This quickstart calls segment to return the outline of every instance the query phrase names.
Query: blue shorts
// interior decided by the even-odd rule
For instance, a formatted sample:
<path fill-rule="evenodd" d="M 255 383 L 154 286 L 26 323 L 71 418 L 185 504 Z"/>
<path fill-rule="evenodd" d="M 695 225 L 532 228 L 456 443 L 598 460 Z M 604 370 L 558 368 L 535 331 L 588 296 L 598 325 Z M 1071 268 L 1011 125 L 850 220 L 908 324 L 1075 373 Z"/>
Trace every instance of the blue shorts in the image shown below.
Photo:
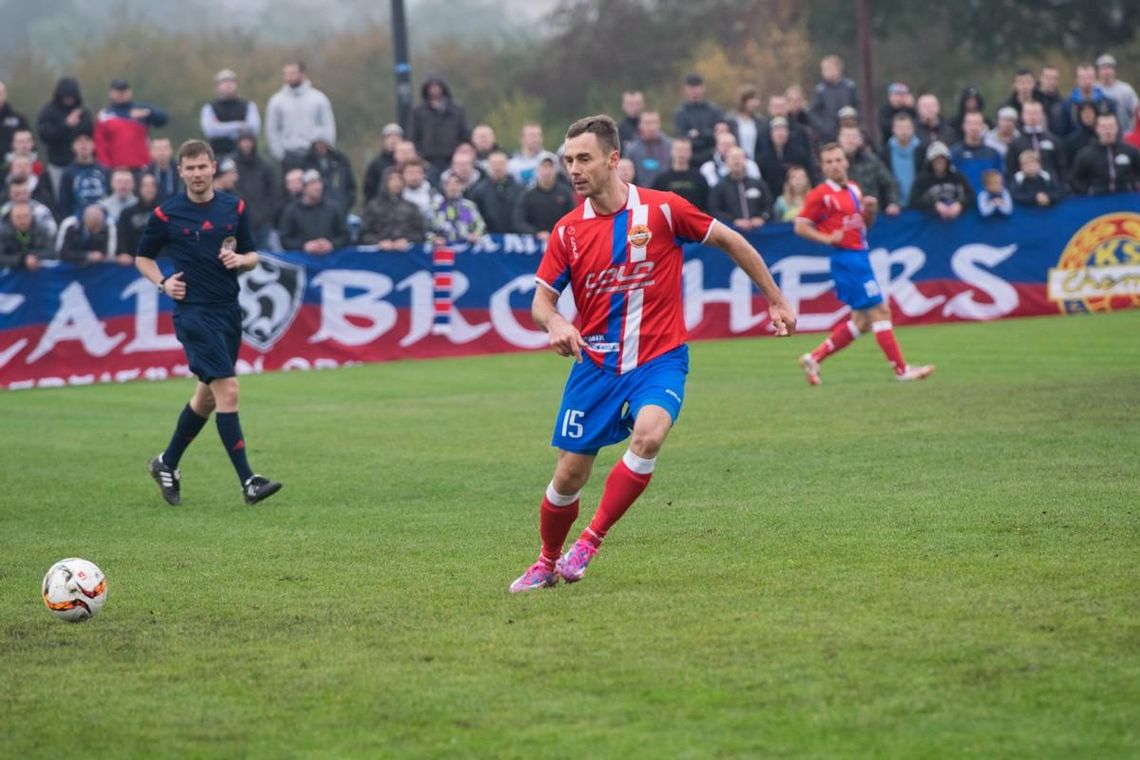
<path fill-rule="evenodd" d="M 242 311 L 238 304 L 217 306 L 207 305 L 179 305 L 172 316 L 176 335 L 184 348 L 191 372 L 206 384 L 214 380 L 235 376 L 235 365 L 242 340 Z"/>
<path fill-rule="evenodd" d="M 646 404 L 664 407 L 675 424 L 681 410 L 689 361 L 688 347 L 682 345 L 625 374 L 617 375 L 602 369 L 587 358 L 573 367 L 565 387 L 561 405 L 555 424 L 552 446 L 577 454 L 595 455 L 602 447 L 620 442 L 629 436 L 638 413 Z"/>
<path fill-rule="evenodd" d="M 883 302 L 882 292 L 870 264 L 868 251 L 851 251 L 833 252 L 830 257 L 830 268 L 839 300 L 854 310 L 863 310 L 871 308 Z"/>

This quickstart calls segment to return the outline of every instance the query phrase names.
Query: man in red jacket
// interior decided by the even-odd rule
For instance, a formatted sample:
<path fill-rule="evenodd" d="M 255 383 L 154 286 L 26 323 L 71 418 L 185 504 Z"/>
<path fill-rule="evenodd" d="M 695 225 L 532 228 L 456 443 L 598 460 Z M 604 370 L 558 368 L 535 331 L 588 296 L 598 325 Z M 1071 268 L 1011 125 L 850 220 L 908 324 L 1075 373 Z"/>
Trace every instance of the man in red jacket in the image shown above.
<path fill-rule="evenodd" d="M 129 83 L 121 78 L 111 82 L 109 94 L 110 104 L 98 113 L 94 129 L 97 162 L 112 168 L 126 168 L 136 172 L 146 169 L 151 160 L 148 142 L 148 127 L 160 127 L 166 124 L 168 118 L 166 113 L 154 107 L 133 102 L 133 94 Z"/>

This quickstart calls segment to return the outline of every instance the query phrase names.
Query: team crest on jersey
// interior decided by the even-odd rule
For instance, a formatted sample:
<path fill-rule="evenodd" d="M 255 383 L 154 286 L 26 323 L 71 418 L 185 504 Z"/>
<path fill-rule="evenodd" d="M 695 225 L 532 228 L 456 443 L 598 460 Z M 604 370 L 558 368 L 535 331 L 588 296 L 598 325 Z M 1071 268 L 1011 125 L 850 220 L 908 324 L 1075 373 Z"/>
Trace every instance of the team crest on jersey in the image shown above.
<path fill-rule="evenodd" d="M 628 242 L 632 247 L 641 248 L 647 246 L 652 237 L 652 233 L 648 225 L 638 224 L 632 226 L 629 231 L 628 238 Z"/>
<path fill-rule="evenodd" d="M 257 267 L 239 276 L 240 285 L 239 302 L 243 312 L 242 323 L 244 340 L 263 352 L 268 351 L 286 332 L 302 306 L 306 285 L 306 275 L 303 267 L 262 254 L 259 258 Z"/>
<path fill-rule="evenodd" d="M 1056 267 L 1048 270 L 1047 297 L 1057 304 L 1061 313 L 1082 313 L 1140 306 L 1140 213 L 1116 212 L 1095 218 L 1079 229 L 1065 247 Z"/>

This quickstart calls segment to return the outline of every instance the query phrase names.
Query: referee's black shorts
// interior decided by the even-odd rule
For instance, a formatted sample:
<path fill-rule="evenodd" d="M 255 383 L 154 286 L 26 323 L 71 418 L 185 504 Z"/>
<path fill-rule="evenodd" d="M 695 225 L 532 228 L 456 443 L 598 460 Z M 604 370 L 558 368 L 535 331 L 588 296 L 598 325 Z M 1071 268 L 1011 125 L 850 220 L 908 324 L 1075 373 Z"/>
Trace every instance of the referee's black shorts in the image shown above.
<path fill-rule="evenodd" d="M 183 346 L 187 357 L 190 370 L 204 383 L 235 376 L 235 365 L 240 347 L 242 334 L 242 311 L 237 303 L 226 305 L 179 305 L 173 316 L 176 336 Z"/>

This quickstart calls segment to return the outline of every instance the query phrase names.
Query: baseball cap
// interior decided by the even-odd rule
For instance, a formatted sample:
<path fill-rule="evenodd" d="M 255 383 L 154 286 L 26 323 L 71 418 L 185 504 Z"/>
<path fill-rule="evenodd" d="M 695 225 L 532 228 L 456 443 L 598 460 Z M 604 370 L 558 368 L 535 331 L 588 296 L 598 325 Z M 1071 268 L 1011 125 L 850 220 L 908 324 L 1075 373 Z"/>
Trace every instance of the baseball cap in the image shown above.
<path fill-rule="evenodd" d="M 1017 110 L 1010 106 L 1002 106 L 997 112 L 998 119 L 1007 118 L 1017 120 L 1019 116 Z"/>
<path fill-rule="evenodd" d="M 404 134 L 404 130 L 399 124 L 393 123 L 387 123 L 382 130 L 382 136 L 387 136 L 391 134 L 395 134 L 402 137 Z"/>
<path fill-rule="evenodd" d="M 837 118 L 858 118 L 858 111 L 852 106 L 848 105 L 840 108 L 837 113 Z"/>
<path fill-rule="evenodd" d="M 926 159 L 928 162 L 934 160 L 935 158 L 942 157 L 949 160 L 951 156 L 949 149 L 945 144 L 939 141 L 931 143 L 926 152 Z"/>
<path fill-rule="evenodd" d="M 910 94 L 910 87 L 904 82 L 893 82 L 888 87 L 888 95 L 901 94 Z"/>
<path fill-rule="evenodd" d="M 237 80 L 237 74 L 231 69 L 226 68 L 220 71 L 215 75 L 214 80 L 215 83 L 228 80 L 235 81 Z"/>
<path fill-rule="evenodd" d="M 695 86 L 704 84 L 704 79 L 699 73 L 691 72 L 684 77 L 684 85 Z"/>
<path fill-rule="evenodd" d="M 110 84 L 110 89 L 117 90 L 125 90 L 130 89 L 130 85 L 127 79 L 117 78 L 112 80 Z"/>
<path fill-rule="evenodd" d="M 224 174 L 238 170 L 237 169 L 236 163 L 233 158 L 225 157 L 218 164 L 218 174 Z"/>
<path fill-rule="evenodd" d="M 321 181 L 322 179 L 320 172 L 314 169 L 309 169 L 304 172 L 302 176 L 302 183 L 305 184 L 316 181 Z"/>
<path fill-rule="evenodd" d="M 785 117 L 777 116 L 772 118 L 769 122 L 769 130 L 779 127 L 787 128 L 789 126 L 788 121 Z"/>
<path fill-rule="evenodd" d="M 1095 64 L 1098 67 L 1104 66 L 1117 67 L 1117 60 L 1110 54 L 1103 54 L 1096 59 Z"/>
<path fill-rule="evenodd" d="M 548 161 L 553 164 L 557 166 L 558 164 L 558 159 L 557 155 L 548 151 L 544 151 L 538 155 L 538 163 L 546 162 Z"/>

